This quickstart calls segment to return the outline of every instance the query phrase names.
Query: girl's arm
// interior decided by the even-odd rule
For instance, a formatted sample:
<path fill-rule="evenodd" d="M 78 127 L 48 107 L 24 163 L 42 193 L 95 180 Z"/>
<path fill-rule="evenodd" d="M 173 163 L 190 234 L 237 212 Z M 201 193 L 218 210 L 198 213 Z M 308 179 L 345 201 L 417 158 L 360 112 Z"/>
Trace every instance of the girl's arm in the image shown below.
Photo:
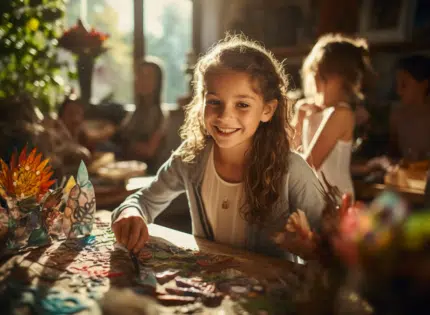
<path fill-rule="evenodd" d="M 293 118 L 291 122 L 291 126 L 293 127 L 293 134 L 291 138 L 291 147 L 293 150 L 300 151 L 302 144 L 302 140 L 303 122 L 306 116 L 308 110 L 313 106 L 309 99 L 303 99 L 298 101 L 295 105 L 295 109 Z"/>
<path fill-rule="evenodd" d="M 291 138 L 291 148 L 299 152 L 302 145 L 302 135 L 303 121 L 306 115 L 306 113 L 304 110 L 298 109 L 294 115 L 292 122 L 292 126 L 294 130 L 293 134 Z"/>
<path fill-rule="evenodd" d="M 295 153 L 291 152 L 289 158 L 288 177 L 287 186 L 288 190 L 289 210 L 291 213 L 297 210 L 302 210 L 305 214 L 309 222 L 312 229 L 318 228 L 320 225 L 321 215 L 322 211 L 325 206 L 325 201 L 323 193 L 323 188 L 316 175 L 309 165 L 305 161 L 301 156 Z"/>
<path fill-rule="evenodd" d="M 116 209 L 112 212 L 112 223 L 116 220 L 125 209 L 136 209 L 143 218 L 146 223 L 152 223 L 157 216 L 170 204 L 172 200 L 185 191 L 182 173 L 183 163 L 178 156 L 171 156 L 158 171 L 154 179 L 148 187 L 142 189 L 131 195 Z"/>
<path fill-rule="evenodd" d="M 355 122 L 353 112 L 348 108 L 340 107 L 335 109 L 330 115 L 325 124 L 323 122 L 322 124 L 312 140 L 307 152 L 304 155 L 305 160 L 313 167 L 317 170 L 319 169 L 326 158 L 333 149 L 337 141 L 341 140 L 345 137 L 351 138 L 351 141 Z"/>

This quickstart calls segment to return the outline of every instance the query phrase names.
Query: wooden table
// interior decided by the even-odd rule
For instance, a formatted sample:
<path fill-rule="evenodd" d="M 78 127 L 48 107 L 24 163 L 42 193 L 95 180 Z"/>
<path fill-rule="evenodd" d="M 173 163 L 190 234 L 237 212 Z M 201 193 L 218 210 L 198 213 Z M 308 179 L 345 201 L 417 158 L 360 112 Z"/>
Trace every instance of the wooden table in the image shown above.
<path fill-rule="evenodd" d="M 410 188 L 400 187 L 388 187 L 383 184 L 377 184 L 367 183 L 363 181 L 358 180 L 354 180 L 354 184 L 355 194 L 357 200 L 370 201 L 372 200 L 385 190 L 388 189 L 395 190 L 413 205 L 418 207 L 423 206 L 424 202 L 424 191 Z"/>
<path fill-rule="evenodd" d="M 260 255 L 247 251 L 220 244 L 196 237 L 192 235 L 173 230 L 159 225 L 151 224 L 149 228 L 150 235 L 166 239 L 167 240 L 177 246 L 210 253 L 231 256 L 235 257 L 236 260 L 240 262 L 240 271 L 248 274 L 254 277 L 262 279 L 275 279 L 283 277 L 283 276 L 296 265 L 288 261 L 271 257 Z"/>
<path fill-rule="evenodd" d="M 50 246 L 33 250 L 10 258 L 0 266 L 0 289 L 3 281 L 14 283 L 18 279 L 22 282 L 38 286 L 47 286 L 71 296 L 78 298 L 87 308 L 78 314 L 99 314 L 100 310 L 98 305 L 90 295 L 95 293 L 103 295 L 111 289 L 120 287 L 127 288 L 132 282 L 134 271 L 131 261 L 127 254 L 121 251 L 112 251 L 111 247 L 113 240 L 106 242 L 104 251 L 97 250 L 98 260 L 91 265 L 89 257 L 95 253 L 92 249 L 69 250 L 67 242 L 55 242 Z M 198 250 L 213 254 L 220 254 L 234 257 L 239 263 L 236 269 L 258 279 L 277 280 L 287 275 L 289 271 L 299 267 L 284 260 L 266 257 L 245 251 L 218 244 L 157 225 L 151 224 L 149 228 L 150 236 L 159 237 L 177 246 Z M 103 242 L 104 238 L 103 230 L 108 228 L 111 213 L 107 211 L 98 211 L 97 216 L 103 223 L 97 224 L 98 228 L 92 231 L 97 242 Z M 99 272 L 107 268 L 107 274 L 103 276 L 94 276 L 94 270 L 89 274 L 89 268 L 94 268 L 94 264 L 101 266 Z M 206 314 L 215 313 L 220 311 L 219 307 L 204 313 Z M 97 288 L 94 292 L 91 288 L 96 284 Z M 225 307 L 225 298 L 222 305 L 223 311 Z M 165 308 L 164 311 L 168 310 L 172 311 L 172 308 Z M 89 267 L 81 266 L 89 263 Z M 121 274 L 118 278 L 115 274 Z"/>
<path fill-rule="evenodd" d="M 257 254 L 244 250 L 213 242 L 203 238 L 196 237 L 191 234 L 184 233 L 155 224 L 148 224 L 149 233 L 151 236 L 163 238 L 174 245 L 194 250 L 198 250 L 214 254 L 233 256 L 240 262 L 240 267 L 241 271 L 248 273 L 253 276 L 268 279 L 274 278 L 275 279 L 280 277 L 296 265 L 286 260 L 284 260 Z M 107 211 L 98 211 L 98 217 L 105 221 L 110 222 L 111 212 Z"/>

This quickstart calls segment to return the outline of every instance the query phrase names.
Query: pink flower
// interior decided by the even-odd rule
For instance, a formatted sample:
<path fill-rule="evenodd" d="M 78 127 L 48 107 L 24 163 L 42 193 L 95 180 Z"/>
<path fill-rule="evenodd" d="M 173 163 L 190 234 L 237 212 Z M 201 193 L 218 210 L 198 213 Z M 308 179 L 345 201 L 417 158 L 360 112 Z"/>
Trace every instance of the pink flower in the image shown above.
<path fill-rule="evenodd" d="M 336 254 L 348 265 L 351 266 L 357 266 L 359 263 L 359 248 L 357 243 L 336 237 L 332 240 L 332 245 Z"/>

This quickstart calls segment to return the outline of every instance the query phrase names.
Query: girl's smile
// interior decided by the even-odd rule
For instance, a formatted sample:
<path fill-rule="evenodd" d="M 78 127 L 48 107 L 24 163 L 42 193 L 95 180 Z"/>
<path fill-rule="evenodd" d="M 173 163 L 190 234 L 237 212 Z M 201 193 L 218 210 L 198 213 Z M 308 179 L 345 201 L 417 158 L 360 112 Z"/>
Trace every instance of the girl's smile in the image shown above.
<path fill-rule="evenodd" d="M 225 135 L 227 136 L 232 134 L 241 129 L 239 128 L 232 128 L 217 126 L 216 125 L 214 126 L 217 132 L 224 136 Z"/>
<path fill-rule="evenodd" d="M 264 101 L 262 95 L 258 92 L 254 83 L 250 75 L 246 73 L 225 69 L 221 69 L 207 74 L 205 82 L 204 115 L 205 126 L 208 132 L 213 138 L 219 148 L 224 149 L 230 149 L 235 148 L 238 153 L 243 153 L 249 148 L 252 138 L 259 126 L 260 122 L 268 121 L 272 115 L 275 107 L 268 106 Z"/>

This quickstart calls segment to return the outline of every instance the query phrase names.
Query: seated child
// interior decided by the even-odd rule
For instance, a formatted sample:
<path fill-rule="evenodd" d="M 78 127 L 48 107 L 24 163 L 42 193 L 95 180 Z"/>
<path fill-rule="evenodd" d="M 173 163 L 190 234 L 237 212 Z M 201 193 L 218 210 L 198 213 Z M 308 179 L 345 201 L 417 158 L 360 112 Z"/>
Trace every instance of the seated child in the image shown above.
<path fill-rule="evenodd" d="M 186 108 L 186 117 L 182 130 L 183 143 L 160 169 L 149 187 L 141 190 L 126 199 L 112 214 L 112 228 L 118 242 L 126 246 L 130 251 L 138 252 L 148 239 L 147 224 L 151 223 L 178 195 L 185 192 L 189 200 L 193 234 L 211 240 L 270 255 L 281 256 L 285 254 L 274 242 L 273 237 L 276 232 L 283 230 L 290 214 L 298 209 L 303 210 L 313 228 L 318 227 L 322 210 L 325 204 L 320 184 L 311 168 L 298 154 L 291 152 L 286 131 L 288 127 L 287 114 L 287 80 L 281 64 L 262 46 L 239 37 L 227 37 L 200 59 L 195 68 L 194 100 Z"/>
<path fill-rule="evenodd" d="M 393 157 L 404 158 L 410 161 L 416 161 L 430 158 L 430 104 L 429 99 L 430 85 L 430 58 L 425 56 L 417 55 L 400 59 L 397 65 L 396 81 L 397 83 L 397 92 L 401 101 L 401 105 L 393 109 L 390 119 L 390 155 Z"/>

